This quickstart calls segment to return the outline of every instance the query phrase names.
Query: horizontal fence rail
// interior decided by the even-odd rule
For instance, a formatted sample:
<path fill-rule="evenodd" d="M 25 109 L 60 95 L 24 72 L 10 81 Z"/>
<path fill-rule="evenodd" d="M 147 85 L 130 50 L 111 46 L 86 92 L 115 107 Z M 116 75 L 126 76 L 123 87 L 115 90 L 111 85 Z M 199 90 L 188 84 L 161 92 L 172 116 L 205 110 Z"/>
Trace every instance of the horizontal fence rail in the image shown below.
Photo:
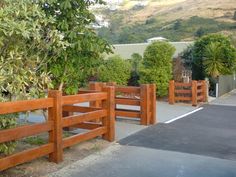
<path fill-rule="evenodd" d="M 107 85 L 114 86 L 115 86 L 115 116 L 121 118 L 121 117 L 134 118 L 138 118 L 140 122 L 140 124 L 144 125 L 155 124 L 156 122 L 156 88 L 155 84 L 144 84 L 139 87 L 127 86 L 118 86 L 113 82 L 108 83 L 94 82 L 90 82 L 89 87 L 90 90 L 101 91 L 103 87 Z M 125 107 L 124 108 L 124 109 L 117 107 L 121 105 L 132 106 L 136 106 L 140 109 L 139 110 L 135 110 Z M 101 102 L 99 101 L 95 101 L 97 102 L 90 102 L 91 107 L 101 107 Z"/>
<path fill-rule="evenodd" d="M 63 160 L 63 149 L 84 141 L 100 136 L 109 141 L 114 141 L 115 131 L 114 92 L 115 94 L 114 87 L 104 87 L 102 92 L 88 92 L 75 95 L 63 96 L 60 91 L 49 91 L 48 98 L 32 100 L 9 102 L 4 102 L 0 103 L 0 114 L 8 114 L 41 109 L 48 109 L 48 120 L 43 123 L 38 123 L 31 125 L 25 125 L 0 131 L 0 143 L 6 143 L 4 142 L 15 141 L 27 137 L 47 132 L 49 135 L 48 141 L 46 144 L 7 156 L 0 159 L 0 171 L 7 169 L 43 156 L 49 155 L 49 160 L 53 162 L 58 163 Z M 65 138 L 63 138 L 63 128 L 70 127 L 86 129 L 89 130 L 84 133 L 78 134 Z M 74 104 L 85 102 L 89 102 L 92 101 L 102 101 L 102 108 L 96 108 L 80 106 Z M 98 119 L 98 118 L 102 119 L 102 123 L 95 123 L 90 121 Z M 62 116 L 67 114 L 67 116 Z M 70 114 L 75 113 L 77 114 Z"/>
<path fill-rule="evenodd" d="M 172 80 L 172 81 L 169 82 L 169 104 L 173 104 L 176 102 L 183 102 L 192 103 L 193 106 L 197 106 L 200 102 L 206 102 L 207 100 L 207 86 L 206 81 L 193 81 L 189 83 L 182 83 L 176 82 Z"/>

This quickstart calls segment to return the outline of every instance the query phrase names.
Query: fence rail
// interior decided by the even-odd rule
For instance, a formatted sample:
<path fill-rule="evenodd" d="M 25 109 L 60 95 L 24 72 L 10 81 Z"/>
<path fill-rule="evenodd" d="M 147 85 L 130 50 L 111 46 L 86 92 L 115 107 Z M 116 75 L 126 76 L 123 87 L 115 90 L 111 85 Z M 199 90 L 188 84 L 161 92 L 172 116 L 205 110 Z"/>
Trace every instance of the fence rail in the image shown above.
<path fill-rule="evenodd" d="M 90 91 L 91 90 L 101 91 L 104 86 L 106 85 L 115 86 L 115 109 L 115 116 L 120 118 L 123 117 L 133 118 L 137 118 L 140 120 L 140 124 L 144 125 L 155 124 L 156 122 L 156 88 L 155 84 L 144 84 L 139 87 L 135 87 L 117 86 L 113 81 L 112 83 L 90 82 L 89 87 Z M 127 109 L 118 108 L 118 105 L 124 105 L 135 106 L 139 107 L 139 110 Z M 98 101 L 94 102 L 91 102 L 90 105 L 94 107 L 101 107 L 101 103 Z"/>
<path fill-rule="evenodd" d="M 207 86 L 206 81 L 193 81 L 190 83 L 182 83 L 176 82 L 172 80 L 169 84 L 169 102 L 170 104 L 174 104 L 176 102 L 191 102 L 193 106 L 197 106 L 199 102 L 206 102 L 207 100 Z"/>
<path fill-rule="evenodd" d="M 49 160 L 58 163 L 63 160 L 63 149 L 78 143 L 84 141 L 100 136 L 109 141 L 113 141 L 114 139 L 115 120 L 114 105 L 114 87 L 104 87 L 103 92 L 79 94 L 78 95 L 62 96 L 61 91 L 49 91 L 48 98 L 43 99 L 29 100 L 25 101 L 5 102 L 0 103 L 0 114 L 8 114 L 40 109 L 48 109 L 48 120 L 43 123 L 39 123 L 31 125 L 26 125 L 4 130 L 0 130 L 0 143 L 18 140 L 30 136 L 36 135 L 41 133 L 48 132 L 49 136 L 48 143 L 35 148 L 30 149 L 7 156 L 0 159 L 0 171 L 4 170 L 9 168 L 32 160 L 44 156 L 49 155 Z M 79 134 L 71 136 L 72 137 L 63 138 L 62 131 L 64 127 L 69 127 L 72 126 L 78 128 L 89 129 L 86 133 Z M 74 104 L 90 101 L 102 101 L 102 105 L 101 109 L 88 107 L 74 106 Z M 76 112 L 78 115 L 69 115 L 65 117 L 62 116 L 62 111 Z M 89 122 L 98 118 L 102 118 L 103 122 L 98 124 Z"/>

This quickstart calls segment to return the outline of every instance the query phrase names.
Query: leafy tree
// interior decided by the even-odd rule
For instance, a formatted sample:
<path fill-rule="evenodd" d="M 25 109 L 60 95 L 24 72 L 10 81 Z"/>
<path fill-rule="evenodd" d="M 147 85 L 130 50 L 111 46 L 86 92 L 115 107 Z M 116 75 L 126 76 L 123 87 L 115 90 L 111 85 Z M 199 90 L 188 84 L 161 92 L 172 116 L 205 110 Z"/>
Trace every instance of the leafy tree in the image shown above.
<path fill-rule="evenodd" d="M 115 82 L 119 85 L 127 85 L 128 80 L 130 77 L 131 67 L 130 63 L 126 60 L 123 59 L 119 56 L 113 56 L 104 61 L 104 64 L 99 67 L 98 72 L 99 81 L 108 82 Z"/>
<path fill-rule="evenodd" d="M 224 74 L 222 75 L 231 74 L 235 71 L 235 67 L 236 63 L 235 60 L 236 58 L 235 49 L 231 42 L 229 38 L 223 35 L 217 34 L 209 34 L 211 35 L 204 36 L 198 40 L 194 43 L 193 54 L 193 79 L 204 79 L 206 75 L 204 64 L 203 62 L 206 57 L 206 53 L 209 57 L 209 47 L 211 43 L 211 47 L 212 49 L 213 48 L 212 44 L 218 51 L 219 49 L 221 53 L 220 57 L 223 61 L 222 60 L 223 66 L 223 68 L 221 69 L 219 74 Z M 208 52 L 206 52 L 206 48 L 208 48 Z M 212 52 L 214 51 L 211 49 L 211 53 Z M 211 55 L 215 55 L 217 54 L 213 54 Z"/>
<path fill-rule="evenodd" d="M 140 72 L 140 83 L 155 83 L 157 86 L 157 95 L 160 96 L 166 96 L 168 92 L 168 87 L 169 81 L 172 77 L 172 58 L 174 54 L 175 50 L 175 49 L 172 45 L 167 42 L 163 42 L 157 41 L 159 42 L 154 42 L 147 47 L 144 53 L 143 66 L 143 67 Z"/>
<path fill-rule="evenodd" d="M 0 102 L 36 98 L 44 96 L 45 91 L 50 85 L 50 75 L 46 72 L 47 62 L 57 56 L 64 47 L 64 43 L 60 40 L 61 36 L 57 30 L 51 29 L 47 26 L 54 22 L 53 18 L 46 18 L 45 14 L 37 4 L 35 4 L 30 0 L 19 0 L 15 1 L 11 0 L 2 0 L 0 6 L 0 86 Z M 14 114 L 0 115 L 0 129 L 5 129 L 15 127 L 18 115 Z M 14 141 L 0 144 L 0 153 L 9 154 L 14 150 L 15 145 Z M 51 53 L 49 58 L 49 51 L 52 46 L 58 46 L 58 49 Z"/>
<path fill-rule="evenodd" d="M 98 3 L 103 3 L 102 0 L 87 1 L 83 0 L 42 0 L 44 1 L 39 1 L 48 18 L 52 17 L 56 18 L 54 24 L 50 24 L 50 27 L 56 29 L 63 34 L 63 41 L 68 43 L 66 50 L 62 51 L 59 56 L 49 63 L 49 70 L 53 76 L 53 82 L 54 88 L 61 90 L 67 93 L 76 93 L 78 89 L 80 82 L 87 79 L 88 71 L 89 66 L 97 59 L 100 58 L 102 53 L 111 51 L 111 47 L 106 41 L 99 38 L 95 32 L 91 27 L 91 24 L 95 22 L 95 16 L 90 12 L 89 7 Z"/>

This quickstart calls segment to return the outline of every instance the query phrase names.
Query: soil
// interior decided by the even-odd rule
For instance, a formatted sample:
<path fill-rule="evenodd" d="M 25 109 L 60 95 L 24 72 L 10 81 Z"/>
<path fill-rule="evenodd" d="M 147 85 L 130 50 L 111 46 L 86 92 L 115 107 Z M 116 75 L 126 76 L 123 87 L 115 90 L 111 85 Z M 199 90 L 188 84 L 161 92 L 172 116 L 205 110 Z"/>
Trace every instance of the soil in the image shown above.
<path fill-rule="evenodd" d="M 90 155 L 95 153 L 99 153 L 102 150 L 108 147 L 110 143 L 100 138 L 96 138 L 98 139 L 93 139 L 89 141 L 84 142 L 71 147 L 64 150 L 64 161 L 58 164 L 51 162 L 48 161 L 48 157 L 43 157 L 27 163 L 22 164 L 4 171 L 0 173 L 0 177 L 47 177 L 48 174 L 58 171 L 58 170 L 71 164 L 76 161 L 80 160 Z M 19 142 L 18 145 L 19 149 L 25 149 L 25 147 L 29 148 L 29 145 L 28 145 L 23 142 Z"/>

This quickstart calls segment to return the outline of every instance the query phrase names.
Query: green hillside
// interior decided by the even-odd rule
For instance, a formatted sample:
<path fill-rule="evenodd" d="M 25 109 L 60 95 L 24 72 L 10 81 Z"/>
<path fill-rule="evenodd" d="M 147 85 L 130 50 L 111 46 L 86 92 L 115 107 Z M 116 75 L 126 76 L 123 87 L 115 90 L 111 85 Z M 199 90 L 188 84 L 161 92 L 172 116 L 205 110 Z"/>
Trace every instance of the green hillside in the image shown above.
<path fill-rule="evenodd" d="M 113 44 L 126 43 L 133 43 L 144 42 L 149 38 L 160 36 L 164 37 L 172 41 L 190 41 L 197 37 L 211 33 L 223 33 L 227 35 L 236 35 L 236 19 L 234 19 L 234 14 L 236 10 L 233 5 L 233 0 L 227 0 L 221 3 L 211 0 L 207 1 L 199 0 L 194 1 L 192 0 L 180 0 L 176 1 L 172 0 L 164 1 L 150 1 L 148 6 L 142 7 L 133 5 L 135 1 L 130 1 L 126 0 L 122 7 L 114 11 L 101 9 L 99 13 L 103 14 L 109 21 L 111 25 L 107 28 L 104 27 L 98 30 L 98 34 Z"/>
<path fill-rule="evenodd" d="M 145 42 L 149 38 L 157 36 L 161 36 L 166 38 L 172 41 L 188 41 L 192 40 L 197 37 L 199 37 L 205 34 L 221 32 L 227 32 L 232 35 L 236 30 L 236 24 L 224 22 L 220 22 L 213 19 L 203 18 L 195 16 L 189 19 L 185 20 L 177 20 L 163 25 L 156 19 L 148 19 L 145 23 L 139 24 L 129 25 L 119 28 L 117 22 L 113 27 L 113 23 L 109 28 L 104 28 L 99 29 L 98 34 L 102 37 L 106 39 L 110 42 L 114 44 L 119 43 L 134 43 Z"/>

